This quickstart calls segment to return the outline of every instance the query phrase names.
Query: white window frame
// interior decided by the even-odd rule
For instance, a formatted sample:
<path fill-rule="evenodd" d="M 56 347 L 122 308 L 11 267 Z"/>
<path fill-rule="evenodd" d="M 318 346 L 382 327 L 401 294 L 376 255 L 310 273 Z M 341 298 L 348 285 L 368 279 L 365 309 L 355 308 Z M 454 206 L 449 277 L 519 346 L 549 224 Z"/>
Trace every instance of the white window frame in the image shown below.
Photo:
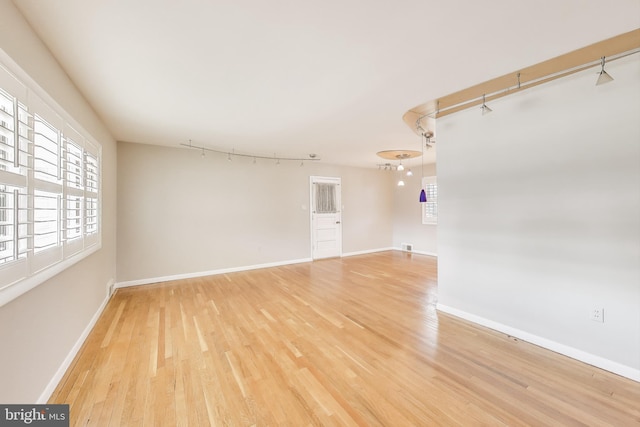
<path fill-rule="evenodd" d="M 435 176 L 422 177 L 422 187 L 425 191 L 427 196 L 427 202 L 421 203 L 422 219 L 422 224 L 429 225 L 437 225 L 438 220 L 437 209 L 437 177 Z"/>
<path fill-rule="evenodd" d="M 8 126 L 4 128 L 5 139 L 0 149 L 14 154 L 13 163 L 6 161 L 0 166 L 0 189 L 6 189 L 4 204 L 10 199 L 13 206 L 5 206 L 4 222 L 5 228 L 0 237 L 7 241 L 13 249 L 13 254 L 6 252 L 0 262 L 0 307 L 63 271 L 101 248 L 101 230 L 102 186 L 101 177 L 102 147 L 0 48 L 0 87 L 5 104 L 13 106 L 12 113 L 4 112 L 2 120 Z M 48 138 L 36 134 L 43 120 L 47 123 Z"/>

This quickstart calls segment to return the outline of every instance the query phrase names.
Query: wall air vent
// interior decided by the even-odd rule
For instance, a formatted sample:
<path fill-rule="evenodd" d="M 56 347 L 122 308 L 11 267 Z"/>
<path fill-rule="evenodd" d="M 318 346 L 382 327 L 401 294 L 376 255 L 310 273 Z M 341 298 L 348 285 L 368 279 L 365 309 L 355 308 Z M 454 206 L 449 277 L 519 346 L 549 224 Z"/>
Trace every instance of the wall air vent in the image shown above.
<path fill-rule="evenodd" d="M 409 243 L 402 243 L 401 246 L 403 251 L 408 252 L 412 252 L 413 245 Z"/>

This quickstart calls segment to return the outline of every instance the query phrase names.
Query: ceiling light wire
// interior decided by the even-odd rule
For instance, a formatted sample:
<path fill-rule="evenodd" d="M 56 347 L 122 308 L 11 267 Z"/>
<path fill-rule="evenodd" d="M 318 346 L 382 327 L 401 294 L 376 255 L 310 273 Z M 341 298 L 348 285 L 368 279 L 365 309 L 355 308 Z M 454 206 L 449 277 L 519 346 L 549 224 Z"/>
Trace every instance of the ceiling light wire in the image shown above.
<path fill-rule="evenodd" d="M 421 203 L 425 203 L 427 202 L 427 198 L 426 193 L 424 187 L 424 145 L 426 145 L 426 134 L 424 134 L 420 136 L 420 141 L 422 153 L 421 160 L 421 189 L 419 197 L 419 202 Z M 425 136 L 425 144 L 423 144 L 422 140 L 422 136 Z"/>

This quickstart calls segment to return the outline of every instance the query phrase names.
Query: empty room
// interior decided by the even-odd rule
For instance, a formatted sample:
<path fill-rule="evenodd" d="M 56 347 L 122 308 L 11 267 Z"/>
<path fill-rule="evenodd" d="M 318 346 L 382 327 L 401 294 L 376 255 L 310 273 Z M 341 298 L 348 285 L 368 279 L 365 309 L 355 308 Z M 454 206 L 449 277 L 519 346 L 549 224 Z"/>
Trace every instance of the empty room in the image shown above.
<path fill-rule="evenodd" d="M 441 426 L 623 426 L 640 425 L 640 5 L 637 0 L 512 2 L 507 0 L 437 2 L 432 0 L 295 2 L 284 1 L 0 0 L 0 425 L 190 426 Z"/>

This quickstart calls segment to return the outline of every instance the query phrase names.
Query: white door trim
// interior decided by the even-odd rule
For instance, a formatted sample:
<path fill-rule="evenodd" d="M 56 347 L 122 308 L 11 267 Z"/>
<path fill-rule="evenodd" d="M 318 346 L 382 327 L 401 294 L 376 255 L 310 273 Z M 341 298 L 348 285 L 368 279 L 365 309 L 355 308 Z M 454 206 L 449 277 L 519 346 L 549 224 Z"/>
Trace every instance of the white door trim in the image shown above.
<path fill-rule="evenodd" d="M 316 223 L 314 215 L 315 215 L 314 184 L 317 183 L 332 183 L 337 185 L 337 202 L 336 225 L 337 240 L 338 247 L 335 256 L 342 257 L 342 211 L 341 188 L 341 177 L 336 177 L 310 176 L 309 184 L 310 228 L 310 249 L 311 257 L 313 260 L 325 257 L 317 257 L 317 245 L 315 229 Z"/>

